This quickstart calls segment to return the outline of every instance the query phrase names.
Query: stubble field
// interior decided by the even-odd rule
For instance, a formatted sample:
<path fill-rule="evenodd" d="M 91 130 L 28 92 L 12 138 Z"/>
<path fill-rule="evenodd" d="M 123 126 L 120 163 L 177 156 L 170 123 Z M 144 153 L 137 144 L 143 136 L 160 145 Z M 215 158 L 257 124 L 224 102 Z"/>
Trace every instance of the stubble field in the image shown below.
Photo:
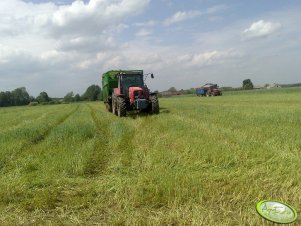
<path fill-rule="evenodd" d="M 300 216 L 301 206 L 301 89 L 279 89 L 270 91 L 228 92 L 221 97 L 204 98 L 193 96 L 160 99 L 160 114 L 151 116 L 130 114 L 127 118 L 119 118 L 107 112 L 102 102 L 43 106 L 0 108 L 0 225 L 41 225 L 182 225 L 271 225 L 259 217 L 255 209 L 256 203 L 263 199 L 273 199 L 286 202 L 295 207 Z M 300 218 L 296 224 L 301 224 Z"/>

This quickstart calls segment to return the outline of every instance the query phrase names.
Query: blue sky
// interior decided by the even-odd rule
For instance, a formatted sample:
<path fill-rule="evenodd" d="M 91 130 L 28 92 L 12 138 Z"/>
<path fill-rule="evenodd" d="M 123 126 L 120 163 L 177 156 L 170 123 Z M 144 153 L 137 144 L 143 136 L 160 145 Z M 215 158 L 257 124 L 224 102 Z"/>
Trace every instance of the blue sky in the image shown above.
<path fill-rule="evenodd" d="M 256 86 L 268 83 L 291 83 L 300 82 L 301 36 L 300 21 L 301 2 L 296 0 L 256 0 L 252 1 L 230 0 L 225 1 L 205 0 L 101 0 L 81 1 L 59 0 L 55 1 L 39 0 L 32 1 L 4 0 L 0 2 L 0 90 L 5 92 L 24 85 L 33 96 L 45 91 L 51 96 L 63 96 L 70 91 L 81 94 L 91 84 L 101 84 L 100 75 L 107 70 L 116 69 L 142 69 L 146 72 L 153 72 L 157 78 L 148 81 L 150 88 L 154 90 L 165 90 L 173 86 L 179 89 L 196 87 L 209 82 L 217 83 L 221 86 L 240 86 L 245 78 L 250 78 Z"/>

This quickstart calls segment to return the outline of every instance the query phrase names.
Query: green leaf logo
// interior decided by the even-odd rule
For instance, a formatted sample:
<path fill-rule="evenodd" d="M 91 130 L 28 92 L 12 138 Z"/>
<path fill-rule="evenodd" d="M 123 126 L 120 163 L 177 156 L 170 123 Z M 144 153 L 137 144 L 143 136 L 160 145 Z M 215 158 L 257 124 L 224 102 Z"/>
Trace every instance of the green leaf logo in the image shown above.
<path fill-rule="evenodd" d="M 258 203 L 256 207 L 257 212 L 264 218 L 272 222 L 279 223 L 287 224 L 296 221 L 297 217 L 297 213 L 295 209 L 287 204 L 277 201 L 273 201 L 263 200 Z"/>

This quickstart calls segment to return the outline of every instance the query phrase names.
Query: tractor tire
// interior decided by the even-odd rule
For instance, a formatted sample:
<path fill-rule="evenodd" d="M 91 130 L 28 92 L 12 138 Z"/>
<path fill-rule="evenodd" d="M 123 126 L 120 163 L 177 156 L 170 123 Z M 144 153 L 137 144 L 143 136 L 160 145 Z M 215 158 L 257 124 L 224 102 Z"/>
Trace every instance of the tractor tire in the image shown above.
<path fill-rule="evenodd" d="M 151 105 L 151 109 L 150 113 L 153 114 L 159 114 L 159 104 L 157 96 L 152 96 L 150 97 Z"/>
<path fill-rule="evenodd" d="M 108 112 L 112 112 L 112 103 L 106 103 L 105 106 L 106 104 L 106 108 Z"/>
<path fill-rule="evenodd" d="M 126 103 L 124 98 L 118 97 L 117 100 L 117 114 L 119 117 L 123 117 L 126 116 Z"/>

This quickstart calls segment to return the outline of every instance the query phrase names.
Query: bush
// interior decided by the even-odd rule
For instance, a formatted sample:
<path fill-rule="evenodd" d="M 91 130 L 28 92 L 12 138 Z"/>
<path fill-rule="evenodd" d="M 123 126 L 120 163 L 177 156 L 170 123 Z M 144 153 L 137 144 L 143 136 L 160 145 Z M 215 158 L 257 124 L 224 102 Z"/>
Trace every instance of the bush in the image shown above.
<path fill-rule="evenodd" d="M 30 106 L 35 106 L 39 105 L 39 103 L 34 101 L 35 102 L 31 102 L 27 105 Z"/>

